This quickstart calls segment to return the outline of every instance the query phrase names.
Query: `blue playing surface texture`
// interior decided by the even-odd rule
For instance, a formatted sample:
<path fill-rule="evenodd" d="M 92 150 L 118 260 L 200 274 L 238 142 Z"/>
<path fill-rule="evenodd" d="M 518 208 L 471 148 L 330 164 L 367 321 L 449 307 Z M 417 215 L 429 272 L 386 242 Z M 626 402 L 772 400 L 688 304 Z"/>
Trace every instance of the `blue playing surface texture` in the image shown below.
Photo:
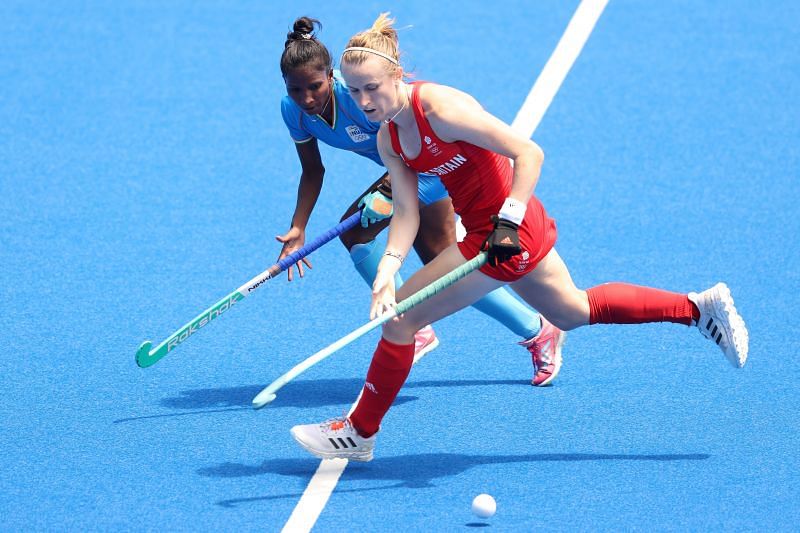
<path fill-rule="evenodd" d="M 0 283 L 6 310 L 1 341 L 0 528 L 7 530 L 278 531 L 283 527 L 319 464 L 289 436 L 290 427 L 345 413 L 360 389 L 378 332 L 365 336 L 293 381 L 262 411 L 249 408 L 252 397 L 277 376 L 368 320 L 369 293 L 342 246 L 333 242 L 312 254 L 313 269 L 301 280 L 274 279 L 150 369 L 137 368 L 133 354 L 144 339 L 159 342 L 207 307 L 276 261 L 280 248 L 274 237 L 288 228 L 299 179 L 299 162 L 280 116 L 279 101 L 285 91 L 277 64 L 293 18 L 307 13 L 324 21 L 320 38 L 338 55 L 350 35 L 369 26 L 380 11 L 391 10 L 398 22 L 405 64 L 417 77 L 462 88 L 510 124 L 574 14 L 578 1 L 319 2 L 190 1 L 36 2 L 5 0 L 0 7 Z M 566 341 L 562 373 L 550 388 L 531 388 L 529 355 L 503 327 L 470 308 L 435 324 L 442 345 L 417 364 L 379 434 L 374 462 L 348 465 L 318 520 L 316 531 L 585 530 L 790 531 L 800 523 L 800 366 L 797 358 L 800 212 L 800 3 L 788 2 L 610 1 L 533 137 L 547 154 L 537 193 L 559 226 L 558 248 L 579 287 L 620 280 L 686 292 L 726 281 L 750 330 L 750 360 L 737 372 L 700 333 L 677 325 L 601 326 L 576 330 Z M 381 169 L 366 159 L 322 147 L 327 179 L 307 233 L 326 231 Z M 497 499 L 498 513 L 485 521 L 470 515 L 471 498 L 484 491 Z M 420 265 L 415 257 L 403 267 L 407 277 Z"/>

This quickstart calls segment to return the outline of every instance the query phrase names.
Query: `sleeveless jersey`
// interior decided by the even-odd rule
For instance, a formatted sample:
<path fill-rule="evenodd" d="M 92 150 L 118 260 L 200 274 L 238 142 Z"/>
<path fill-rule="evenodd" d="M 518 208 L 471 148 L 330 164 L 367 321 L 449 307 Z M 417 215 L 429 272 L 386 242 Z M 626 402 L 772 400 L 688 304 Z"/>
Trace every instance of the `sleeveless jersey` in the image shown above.
<path fill-rule="evenodd" d="M 408 158 L 401 147 L 396 125 L 392 122 L 388 124 L 392 147 L 408 166 L 416 171 L 438 175 L 452 199 L 454 210 L 460 215 L 467 234 L 458 247 L 466 258 L 474 257 L 480 250 L 483 242 L 494 227 L 489 217 L 498 213 L 505 199 L 509 195 L 513 178 L 513 171 L 509 159 L 499 154 L 464 141 L 448 142 L 442 141 L 434 132 L 424 113 L 419 96 L 419 89 L 425 82 L 414 82 L 412 86 L 411 105 L 421 140 L 420 154 L 412 159 Z M 480 270 L 493 278 L 505 281 L 514 281 L 533 269 L 554 245 L 556 237 L 555 223 L 547 214 L 537 198 L 533 195 L 528 203 L 525 217 L 519 229 L 522 253 L 496 267 L 485 265 Z"/>
<path fill-rule="evenodd" d="M 283 97 L 281 103 L 282 117 L 294 142 L 300 144 L 315 138 L 332 147 L 353 152 L 369 159 L 384 167 L 377 146 L 377 135 L 380 123 L 370 121 L 352 99 L 339 71 L 335 69 L 331 102 L 333 109 L 333 124 L 329 125 L 320 115 L 309 116 L 288 96 Z M 435 175 L 419 174 L 418 197 L 423 204 L 428 205 L 447 198 L 446 190 Z"/>

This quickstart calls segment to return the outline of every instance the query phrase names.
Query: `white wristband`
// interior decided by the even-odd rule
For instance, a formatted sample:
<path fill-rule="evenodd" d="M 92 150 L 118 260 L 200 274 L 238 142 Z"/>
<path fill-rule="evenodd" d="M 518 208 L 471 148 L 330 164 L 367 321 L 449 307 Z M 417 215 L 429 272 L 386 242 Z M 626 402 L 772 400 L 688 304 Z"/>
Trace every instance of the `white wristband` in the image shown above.
<path fill-rule="evenodd" d="M 504 202 L 498 214 L 500 218 L 507 220 L 515 224 L 520 225 L 524 218 L 527 205 L 507 196 Z"/>

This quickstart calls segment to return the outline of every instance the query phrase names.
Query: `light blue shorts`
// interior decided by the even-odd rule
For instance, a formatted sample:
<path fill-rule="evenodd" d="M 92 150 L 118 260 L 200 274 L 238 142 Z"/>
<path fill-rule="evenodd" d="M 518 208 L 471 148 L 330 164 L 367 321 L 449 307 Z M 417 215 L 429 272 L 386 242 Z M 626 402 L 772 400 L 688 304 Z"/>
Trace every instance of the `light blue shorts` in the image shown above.
<path fill-rule="evenodd" d="M 427 174 L 418 174 L 418 197 L 420 202 L 426 205 L 432 204 L 443 199 L 448 198 L 448 194 L 444 186 L 438 176 Z"/>

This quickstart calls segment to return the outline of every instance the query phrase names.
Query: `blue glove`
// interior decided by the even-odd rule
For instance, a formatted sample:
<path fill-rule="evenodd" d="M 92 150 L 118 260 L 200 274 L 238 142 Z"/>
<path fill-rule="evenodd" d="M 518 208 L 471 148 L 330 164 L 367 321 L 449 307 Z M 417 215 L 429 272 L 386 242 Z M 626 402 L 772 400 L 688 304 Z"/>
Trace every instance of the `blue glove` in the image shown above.
<path fill-rule="evenodd" d="M 376 190 L 366 194 L 358 203 L 358 207 L 362 208 L 361 221 L 361 226 L 365 228 L 370 224 L 389 218 L 393 215 L 393 208 L 391 195 L 390 191 L 388 196 L 380 190 Z"/>

